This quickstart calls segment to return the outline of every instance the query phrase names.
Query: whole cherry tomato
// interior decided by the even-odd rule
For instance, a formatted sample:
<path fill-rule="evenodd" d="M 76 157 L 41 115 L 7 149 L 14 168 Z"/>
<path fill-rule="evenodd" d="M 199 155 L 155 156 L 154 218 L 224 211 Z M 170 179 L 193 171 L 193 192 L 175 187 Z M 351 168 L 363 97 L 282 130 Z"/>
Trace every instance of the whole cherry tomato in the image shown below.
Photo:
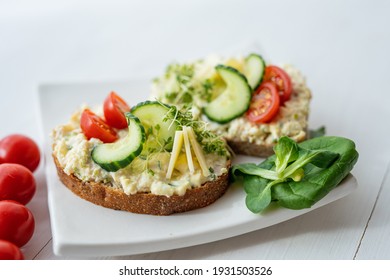
<path fill-rule="evenodd" d="M 24 256 L 20 249 L 14 244 L 6 240 L 0 240 L 0 260 L 24 260 Z"/>
<path fill-rule="evenodd" d="M 36 189 L 36 184 L 35 179 L 31 171 L 22 165 L 10 163 L 5 163 L 0 165 L 0 200 L 13 200 L 21 203 L 25 205 L 31 200 L 35 193 Z"/>
<path fill-rule="evenodd" d="M 35 223 L 33 215 L 29 209 L 23 205 L 17 202 L 9 200 L 0 201 L 0 239 L 7 240 L 13 243 L 19 247 L 21 247 L 27 243 L 31 238 L 33 234 L 35 226 Z"/>
<path fill-rule="evenodd" d="M 22 165 L 28 168 L 33 173 L 39 164 L 40 160 L 40 152 L 38 147 L 36 143 L 30 138 L 26 136 L 19 134 L 13 134 L 3 138 L 0 142 L 0 163 L 17 163 Z"/>

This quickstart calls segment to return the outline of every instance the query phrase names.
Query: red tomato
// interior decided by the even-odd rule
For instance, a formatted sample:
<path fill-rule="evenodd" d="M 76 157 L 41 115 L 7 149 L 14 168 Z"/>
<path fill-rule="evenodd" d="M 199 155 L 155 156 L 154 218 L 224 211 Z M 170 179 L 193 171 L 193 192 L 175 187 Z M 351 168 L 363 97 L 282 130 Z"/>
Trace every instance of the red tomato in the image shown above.
<path fill-rule="evenodd" d="M 28 208 L 21 204 L 17 202 L 10 200 L 4 200 L 0 202 L 0 239 L 8 240 L 13 243 L 19 247 L 21 247 L 27 243 L 31 238 L 33 234 L 35 226 L 34 218 L 32 214 Z"/>
<path fill-rule="evenodd" d="M 80 126 L 83 132 L 87 139 L 94 138 L 100 139 L 103 143 L 110 143 L 116 141 L 118 138 L 117 133 L 101 118 L 88 109 L 85 109 L 82 113 L 80 122 Z"/>
<path fill-rule="evenodd" d="M 35 193 L 36 189 L 36 183 L 33 175 L 31 171 L 25 167 L 21 165 L 17 164 L 10 164 L 6 163 L 0 165 L 0 200 L 13 200 L 21 203 L 25 205 L 31 200 Z"/>
<path fill-rule="evenodd" d="M 276 87 L 273 83 L 269 82 L 263 82 L 260 86 L 256 91 L 252 97 L 251 103 L 246 115 L 249 120 L 255 123 L 265 123 L 271 120 L 278 113 L 280 102 L 280 98 Z"/>
<path fill-rule="evenodd" d="M 22 165 L 34 172 L 39 164 L 40 160 L 40 152 L 38 147 L 36 143 L 31 139 L 23 135 L 17 134 L 7 136 L 0 141 L 0 163 L 17 163 Z"/>
<path fill-rule="evenodd" d="M 107 124 L 115 128 L 122 129 L 126 128 L 128 126 L 127 121 L 125 115 L 125 113 L 130 111 L 130 108 L 124 100 L 114 92 L 111 92 L 107 97 L 104 102 L 104 114 Z"/>
<path fill-rule="evenodd" d="M 271 65 L 266 67 L 265 72 L 263 83 L 268 81 L 273 82 L 276 86 L 280 96 L 281 106 L 285 102 L 289 100 L 292 91 L 292 87 L 291 80 L 288 74 L 282 69 L 276 66 Z"/>
<path fill-rule="evenodd" d="M 4 240 L 0 240 L 0 260 L 24 260 L 24 256 L 19 248 L 14 244 L 8 241 Z"/>

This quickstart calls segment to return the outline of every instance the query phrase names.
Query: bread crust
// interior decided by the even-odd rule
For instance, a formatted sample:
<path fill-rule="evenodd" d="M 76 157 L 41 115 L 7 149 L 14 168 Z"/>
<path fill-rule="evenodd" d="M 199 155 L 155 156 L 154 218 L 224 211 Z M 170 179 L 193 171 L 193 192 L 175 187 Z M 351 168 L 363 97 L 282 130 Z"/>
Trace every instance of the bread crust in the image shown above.
<path fill-rule="evenodd" d="M 236 139 L 231 139 L 227 140 L 227 143 L 236 154 L 246 155 L 258 157 L 268 157 L 274 154 L 274 152 L 273 148 L 276 143 L 272 144 L 258 144 L 240 140 L 239 138 L 234 138 Z M 301 142 L 307 139 L 306 138 L 307 132 L 305 135 L 296 140 L 297 142 Z"/>
<path fill-rule="evenodd" d="M 215 180 L 204 183 L 202 186 L 187 190 L 183 196 L 175 195 L 171 196 L 157 195 L 149 193 L 140 193 L 129 195 L 125 194 L 122 190 L 115 188 L 108 184 L 103 184 L 98 182 L 88 181 L 82 181 L 72 174 L 66 174 L 60 165 L 56 157 L 53 155 L 54 160 L 57 170 L 58 175 L 62 183 L 76 195 L 88 201 L 101 206 L 117 210 L 122 210 L 139 214 L 146 214 L 164 216 L 193 210 L 207 206 L 213 203 L 225 193 L 229 185 L 229 172 L 224 173 Z"/>
<path fill-rule="evenodd" d="M 244 141 L 237 139 L 233 139 L 228 141 L 227 141 L 232 150 L 237 154 L 253 156 L 260 157 L 267 157 L 273 154 L 273 146 L 271 145 L 267 145 L 263 144 L 261 145 Z"/>

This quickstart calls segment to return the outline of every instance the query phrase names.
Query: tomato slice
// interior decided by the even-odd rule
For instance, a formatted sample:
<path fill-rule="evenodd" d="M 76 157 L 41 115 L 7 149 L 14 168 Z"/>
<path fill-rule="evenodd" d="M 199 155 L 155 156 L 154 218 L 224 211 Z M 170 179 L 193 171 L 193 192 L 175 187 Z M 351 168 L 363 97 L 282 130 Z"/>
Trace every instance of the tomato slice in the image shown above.
<path fill-rule="evenodd" d="M 117 134 L 104 120 L 88 109 L 85 109 L 82 113 L 80 121 L 80 126 L 84 134 L 88 140 L 92 138 L 96 138 L 100 140 L 105 143 L 110 143 L 116 141 L 118 138 Z"/>
<path fill-rule="evenodd" d="M 279 67 L 272 65 L 266 67 L 264 77 L 264 82 L 271 82 L 275 84 L 279 93 L 280 97 L 281 104 L 282 106 L 285 102 L 289 100 L 292 92 L 292 85 L 291 80 L 289 76 L 284 70 Z"/>
<path fill-rule="evenodd" d="M 270 82 L 263 82 L 253 95 L 249 109 L 246 114 L 247 118 L 252 122 L 257 123 L 264 123 L 268 122 L 273 119 L 278 112 L 280 104 L 280 97 L 278 93 L 277 89 L 274 83 Z"/>
<path fill-rule="evenodd" d="M 111 126 L 119 129 L 123 129 L 127 127 L 128 126 L 127 121 L 125 115 L 125 113 L 130 111 L 130 108 L 126 102 L 119 96 L 114 92 L 111 92 L 107 97 L 104 102 L 104 106 L 103 107 L 104 111 L 104 115 L 107 123 Z"/>

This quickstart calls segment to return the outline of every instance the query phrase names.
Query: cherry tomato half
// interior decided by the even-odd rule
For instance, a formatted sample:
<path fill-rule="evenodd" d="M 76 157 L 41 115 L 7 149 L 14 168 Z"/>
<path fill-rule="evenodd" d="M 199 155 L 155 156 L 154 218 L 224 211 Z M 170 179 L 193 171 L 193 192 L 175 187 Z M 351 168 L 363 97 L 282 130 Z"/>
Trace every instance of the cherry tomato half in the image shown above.
<path fill-rule="evenodd" d="M 36 184 L 35 179 L 31 171 L 25 167 L 21 165 L 17 164 L 10 164 L 6 163 L 0 165 L 0 200 L 14 200 L 21 203 L 25 205 L 31 200 L 35 193 L 36 189 Z"/>
<path fill-rule="evenodd" d="M 115 128 L 122 129 L 126 128 L 128 126 L 127 121 L 125 115 L 125 113 L 130 111 L 130 108 L 126 102 L 119 96 L 114 92 L 111 92 L 107 97 L 104 102 L 103 110 L 104 108 L 104 114 L 107 124 Z"/>
<path fill-rule="evenodd" d="M 282 69 L 276 66 L 272 65 L 266 67 L 263 82 L 271 82 L 275 84 L 279 93 L 280 97 L 281 104 L 282 106 L 285 102 L 289 100 L 292 92 L 292 87 L 291 80 L 288 74 Z"/>
<path fill-rule="evenodd" d="M 26 244 L 31 238 L 33 234 L 35 226 L 34 218 L 31 212 L 28 208 L 21 204 L 17 202 L 9 200 L 0 201 L 0 239 L 6 240 L 11 242 L 20 247 Z"/>
<path fill-rule="evenodd" d="M 24 260 L 24 256 L 19 248 L 14 244 L 6 240 L 0 240 L 0 260 Z"/>
<path fill-rule="evenodd" d="M 87 139 L 94 138 L 100 139 L 103 143 L 110 143 L 116 141 L 118 138 L 117 134 L 104 120 L 88 109 L 85 109 L 82 113 L 80 121 L 80 126 L 83 132 Z"/>
<path fill-rule="evenodd" d="M 252 122 L 257 123 L 265 123 L 270 121 L 278 112 L 280 104 L 280 98 L 276 86 L 271 82 L 263 82 L 256 91 L 253 95 L 249 109 L 246 114 L 247 118 Z"/>
<path fill-rule="evenodd" d="M 39 164 L 40 160 L 40 152 L 38 147 L 36 143 L 30 138 L 26 136 L 18 134 L 13 134 L 3 138 L 0 142 L 0 163 L 17 163 L 22 165 L 26 167 L 33 172 L 34 172 Z"/>

